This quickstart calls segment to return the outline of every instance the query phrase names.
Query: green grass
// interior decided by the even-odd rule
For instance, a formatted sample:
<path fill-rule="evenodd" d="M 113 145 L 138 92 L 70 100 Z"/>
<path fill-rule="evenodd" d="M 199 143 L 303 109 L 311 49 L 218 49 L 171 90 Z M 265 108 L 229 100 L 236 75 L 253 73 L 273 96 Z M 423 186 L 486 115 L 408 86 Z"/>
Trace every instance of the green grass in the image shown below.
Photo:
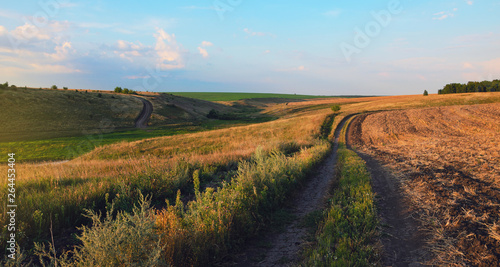
<path fill-rule="evenodd" d="M 335 96 L 320 96 L 308 95 L 286 94 L 260 93 L 244 93 L 206 92 L 171 92 L 170 94 L 192 98 L 205 100 L 210 101 L 234 101 L 246 99 L 261 98 L 275 98 L 298 99 L 303 99 L 326 98 L 331 98 Z"/>
<path fill-rule="evenodd" d="M 325 216 L 316 235 L 316 246 L 307 253 L 307 259 L 303 262 L 304 266 L 366 266 L 371 265 L 379 261 L 378 252 L 375 245 L 375 239 L 377 235 L 377 223 L 375 206 L 373 201 L 374 197 L 371 187 L 369 173 L 366 168 L 364 161 L 353 151 L 345 148 L 345 145 L 341 144 L 338 151 L 339 158 L 337 164 L 339 177 L 338 184 L 334 189 L 329 208 L 325 211 Z"/>
<path fill-rule="evenodd" d="M 12 88 L 0 89 L 0 109 L 2 113 L 0 117 L 0 142 L 6 142 L 36 140 L 83 135 L 83 131 L 90 129 L 114 129 L 133 128 L 135 119 L 143 107 L 141 101 L 131 96 L 92 92 L 77 91 Z"/>
<path fill-rule="evenodd" d="M 21 162 L 56 161 L 65 160 L 69 160 L 91 151 L 95 148 L 101 146 L 126 141 L 127 142 L 156 137 L 183 134 L 244 125 L 260 122 L 261 121 L 242 121 L 236 120 L 232 121 L 214 120 L 207 120 L 196 124 L 188 123 L 159 127 L 150 128 L 146 130 L 140 129 L 107 133 L 103 132 L 95 131 L 83 136 L 55 138 L 44 140 L 27 141 L 9 142 L 1 143 L 0 150 L 0 162 L 7 162 L 7 153 L 16 153 L 16 161 Z"/>

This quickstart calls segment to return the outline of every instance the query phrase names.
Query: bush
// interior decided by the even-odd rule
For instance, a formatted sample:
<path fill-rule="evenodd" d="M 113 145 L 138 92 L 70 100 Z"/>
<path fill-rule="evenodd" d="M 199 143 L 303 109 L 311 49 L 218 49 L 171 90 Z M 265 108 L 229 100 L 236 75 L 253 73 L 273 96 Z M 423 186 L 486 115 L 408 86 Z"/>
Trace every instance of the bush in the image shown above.
<path fill-rule="evenodd" d="M 118 93 L 122 93 L 123 91 L 121 87 L 115 87 L 114 92 Z"/>
<path fill-rule="evenodd" d="M 129 94 L 130 92 L 131 91 L 127 88 L 124 88 L 123 91 L 124 94 Z"/>
<path fill-rule="evenodd" d="M 68 90 L 68 87 L 63 87 L 64 90 Z"/>
<path fill-rule="evenodd" d="M 81 235 L 77 237 L 82 243 L 79 247 L 75 248 L 70 259 L 68 251 L 56 259 L 54 256 L 54 248 L 50 244 L 48 252 L 43 244 L 35 244 L 36 253 L 39 257 L 43 266 L 45 264 L 44 259 L 50 259 L 50 265 L 72 266 L 160 266 L 164 265 L 160 260 L 162 248 L 160 246 L 160 237 L 156 234 L 155 227 L 155 216 L 154 211 L 150 210 L 151 198 L 144 197 L 139 191 L 140 200 L 139 205 L 134 207 L 132 214 L 121 212 L 117 212 L 116 216 L 112 216 L 115 212 L 114 203 L 108 206 L 105 218 L 94 211 L 86 210 L 87 214 L 86 216 L 92 220 L 92 228 L 83 226 Z"/>
<path fill-rule="evenodd" d="M 333 111 L 336 112 L 340 111 L 341 108 L 340 105 L 337 104 L 331 107 L 332 112 Z"/>
<path fill-rule="evenodd" d="M 218 119 L 219 117 L 219 112 L 217 110 L 213 109 L 211 109 L 207 115 L 207 118 L 214 119 Z"/>
<path fill-rule="evenodd" d="M 426 90 L 424 90 L 423 96 L 428 96 L 428 91 Z"/>
<path fill-rule="evenodd" d="M 51 89 L 56 90 L 59 88 L 55 85 L 54 84 L 51 88 Z"/>
<path fill-rule="evenodd" d="M 98 92 L 97 97 L 101 98 L 103 96 L 101 95 L 103 94 L 99 93 Z"/>

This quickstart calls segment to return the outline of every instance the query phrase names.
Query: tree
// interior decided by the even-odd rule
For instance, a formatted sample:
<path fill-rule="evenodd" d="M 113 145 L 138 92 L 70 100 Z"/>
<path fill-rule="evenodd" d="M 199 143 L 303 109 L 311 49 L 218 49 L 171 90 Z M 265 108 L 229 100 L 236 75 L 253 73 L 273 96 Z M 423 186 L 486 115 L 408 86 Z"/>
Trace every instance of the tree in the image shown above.
<path fill-rule="evenodd" d="M 128 88 L 124 88 L 123 91 L 124 94 L 129 94 L 130 92 Z"/>
<path fill-rule="evenodd" d="M 335 105 L 331 107 L 332 111 L 336 112 L 340 111 L 341 108 L 340 105 Z"/>
<path fill-rule="evenodd" d="M 428 91 L 426 90 L 424 90 L 423 96 L 428 96 Z"/>
<path fill-rule="evenodd" d="M 68 90 L 68 87 L 63 87 L 64 90 Z"/>
<path fill-rule="evenodd" d="M 59 88 L 55 85 L 54 84 L 51 88 L 51 89 L 56 90 Z"/>
<path fill-rule="evenodd" d="M 122 93 L 122 91 L 123 91 L 121 87 L 116 87 L 114 90 L 114 92 L 118 93 Z"/>

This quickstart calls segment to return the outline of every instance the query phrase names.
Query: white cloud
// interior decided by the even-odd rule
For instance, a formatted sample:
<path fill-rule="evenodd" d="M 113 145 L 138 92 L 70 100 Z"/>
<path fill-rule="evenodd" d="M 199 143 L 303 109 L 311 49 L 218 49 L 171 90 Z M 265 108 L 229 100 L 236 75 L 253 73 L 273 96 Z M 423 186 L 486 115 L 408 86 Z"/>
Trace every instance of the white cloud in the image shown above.
<path fill-rule="evenodd" d="M 203 47 L 198 47 L 199 53 L 204 57 L 202 58 L 206 58 L 210 56 L 209 55 L 206 49 L 202 48 Z"/>
<path fill-rule="evenodd" d="M 48 73 L 52 74 L 57 73 L 80 73 L 81 71 L 77 69 L 72 68 L 68 66 L 55 64 L 41 64 L 33 63 L 29 65 L 31 66 L 33 71 L 37 73 Z"/>
<path fill-rule="evenodd" d="M 183 59 L 181 53 L 181 47 L 178 45 L 174 34 L 171 35 L 167 33 L 161 28 L 157 28 L 157 34 L 153 34 L 156 40 L 155 50 L 158 56 L 158 66 L 162 69 L 177 69 L 184 68 L 184 64 Z"/>
<path fill-rule="evenodd" d="M 4 26 L 0 25 L 0 36 L 1 36 L 5 35 L 8 31 L 7 30 Z"/>
<path fill-rule="evenodd" d="M 470 0 L 468 0 L 465 2 L 469 5 L 473 5 L 474 1 Z"/>
<path fill-rule="evenodd" d="M 203 41 L 201 45 L 203 47 L 213 46 L 213 44 L 211 42 L 207 41 Z"/>
<path fill-rule="evenodd" d="M 453 8 L 453 10 L 451 11 L 444 11 L 438 12 L 433 14 L 433 20 L 443 20 L 452 17 L 454 17 L 454 12 L 458 11 L 458 8 Z"/>
<path fill-rule="evenodd" d="M 63 44 L 59 45 L 58 45 L 54 48 L 55 52 L 56 53 L 50 54 L 46 53 L 47 56 L 57 61 L 61 61 L 67 59 L 70 53 L 74 53 L 75 51 L 72 47 L 71 42 L 64 42 Z"/>

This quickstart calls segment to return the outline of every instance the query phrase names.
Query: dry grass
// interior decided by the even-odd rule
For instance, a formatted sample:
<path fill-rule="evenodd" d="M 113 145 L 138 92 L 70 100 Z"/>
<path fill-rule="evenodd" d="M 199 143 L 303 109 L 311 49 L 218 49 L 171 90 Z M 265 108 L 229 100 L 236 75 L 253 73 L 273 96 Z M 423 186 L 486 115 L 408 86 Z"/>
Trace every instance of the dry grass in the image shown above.
<path fill-rule="evenodd" d="M 22 234 L 18 241 L 26 244 L 37 238 L 45 238 L 52 218 L 55 229 L 73 227 L 86 221 L 80 216 L 84 208 L 104 209 L 106 194 L 117 203 L 117 208 L 130 209 L 138 197 L 136 189 L 140 189 L 146 194 L 152 194 L 156 200 L 162 202 L 165 198 L 174 196 L 178 188 L 184 192 L 192 190 L 192 172 L 198 168 L 204 183 L 210 183 L 213 178 L 225 172 L 233 172 L 240 160 L 249 159 L 259 146 L 264 152 L 274 150 L 290 153 L 318 144 L 320 126 L 331 110 L 325 109 L 297 117 L 252 125 L 176 136 L 162 137 L 105 146 L 74 160 L 58 164 L 16 164 L 17 178 L 17 204 L 24 209 L 18 214 L 19 230 Z M 5 224 L 6 219 L 5 206 L 0 209 L 0 224 Z M 1 184 L 0 198 L 5 198 L 7 184 Z M 6 166 L 2 165 L 0 171 L 6 173 Z M 34 213 L 41 215 L 35 219 Z"/>
<path fill-rule="evenodd" d="M 442 265 L 463 266 L 461 265 L 492 266 L 499 264 L 500 255 L 497 223 L 499 219 L 500 189 L 500 103 L 492 104 L 442 107 L 381 112 L 367 116 L 362 123 L 362 134 L 357 142 L 368 152 L 374 153 L 398 173 L 403 181 L 403 191 L 413 205 L 414 210 L 429 234 L 429 246 L 435 257 L 432 263 Z"/>

